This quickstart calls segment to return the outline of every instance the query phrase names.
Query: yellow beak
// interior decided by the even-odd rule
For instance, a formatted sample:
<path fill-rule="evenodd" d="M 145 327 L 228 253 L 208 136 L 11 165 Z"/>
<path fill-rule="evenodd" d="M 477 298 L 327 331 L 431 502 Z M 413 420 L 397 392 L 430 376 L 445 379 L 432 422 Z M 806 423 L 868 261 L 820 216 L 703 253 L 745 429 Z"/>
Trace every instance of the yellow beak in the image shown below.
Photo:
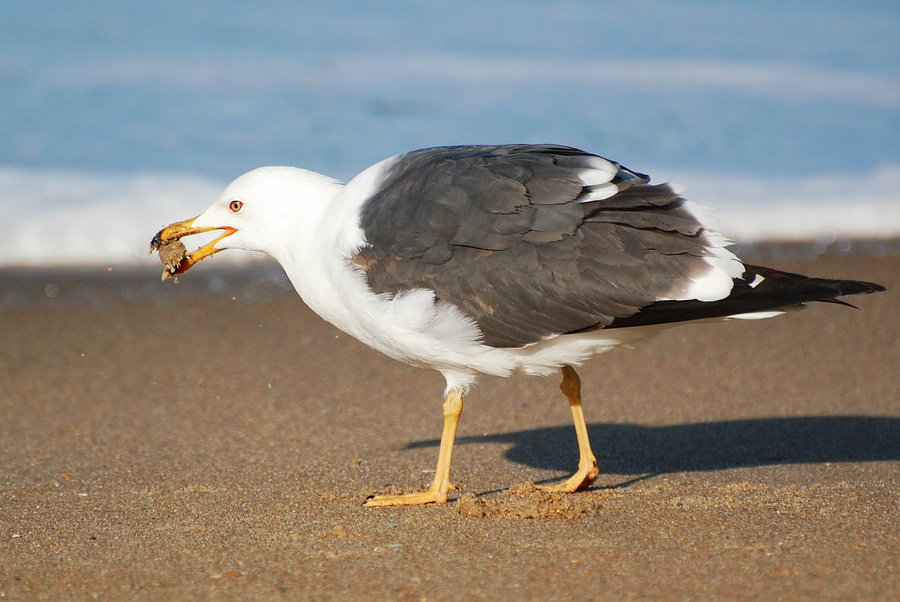
<path fill-rule="evenodd" d="M 164 261 L 167 267 L 164 271 L 162 276 L 163 280 L 185 272 L 202 259 L 223 250 L 215 247 L 218 242 L 237 231 L 237 229 L 230 227 L 214 227 L 196 228 L 192 226 L 197 217 L 191 219 L 169 225 L 154 236 L 150 244 L 150 254 L 160 249 L 161 255 L 163 249 L 177 242 L 184 237 L 217 230 L 224 230 L 223 234 L 214 240 L 191 253 L 186 253 L 174 260 Z"/>

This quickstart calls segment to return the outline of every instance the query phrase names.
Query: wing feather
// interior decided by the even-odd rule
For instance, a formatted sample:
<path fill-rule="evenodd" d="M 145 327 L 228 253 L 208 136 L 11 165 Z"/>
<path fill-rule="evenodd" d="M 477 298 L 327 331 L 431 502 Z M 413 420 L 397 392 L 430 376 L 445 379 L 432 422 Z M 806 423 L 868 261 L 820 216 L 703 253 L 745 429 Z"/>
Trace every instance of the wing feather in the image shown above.
<path fill-rule="evenodd" d="M 362 207 L 360 223 L 367 241 L 356 258 L 374 292 L 396 294 L 419 287 L 433 290 L 438 301 L 454 304 L 478 323 L 486 344 L 499 347 L 519 347 L 562 334 L 604 327 L 637 313 L 668 295 L 681 279 L 699 276 L 713 268 L 704 259 L 710 254 L 703 226 L 685 205 L 685 201 L 668 185 L 651 186 L 647 177 L 601 157 L 567 147 L 510 145 L 428 148 L 399 157 L 379 189 Z"/>

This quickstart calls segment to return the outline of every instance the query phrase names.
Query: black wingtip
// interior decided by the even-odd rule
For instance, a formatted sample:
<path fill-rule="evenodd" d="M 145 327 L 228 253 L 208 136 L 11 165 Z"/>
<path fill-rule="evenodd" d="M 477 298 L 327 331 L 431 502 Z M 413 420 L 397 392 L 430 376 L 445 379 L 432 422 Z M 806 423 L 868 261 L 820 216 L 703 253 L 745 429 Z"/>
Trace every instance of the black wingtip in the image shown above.
<path fill-rule="evenodd" d="M 863 281 L 811 278 L 806 276 L 759 266 L 745 265 L 746 271 L 742 279 L 736 280 L 732 294 L 722 300 L 709 302 L 694 300 L 657 302 L 643 308 L 636 314 L 615 320 L 607 328 L 638 326 L 723 317 L 759 312 L 774 311 L 801 306 L 814 302 L 824 302 L 855 308 L 852 304 L 840 299 L 846 296 L 882 292 L 887 289 L 879 284 Z M 758 276 L 764 277 L 756 287 L 749 284 Z"/>
<path fill-rule="evenodd" d="M 871 293 L 884 292 L 887 290 L 885 286 L 875 283 L 866 282 L 862 281 L 854 281 L 855 284 L 863 286 L 864 290 L 860 291 L 860 293 L 846 293 L 849 294 L 867 294 Z"/>
<path fill-rule="evenodd" d="M 832 281 L 837 293 L 832 300 L 837 302 L 838 297 L 884 292 L 886 288 L 880 284 L 863 281 L 842 280 Z"/>
<path fill-rule="evenodd" d="M 747 275 L 757 274 L 765 278 L 764 286 L 759 292 L 765 291 L 770 295 L 787 297 L 798 296 L 805 297 L 802 302 L 817 301 L 824 301 L 845 296 L 876 293 L 886 291 L 885 287 L 879 284 L 865 281 L 812 278 L 798 274 L 758 266 L 746 265 Z"/>

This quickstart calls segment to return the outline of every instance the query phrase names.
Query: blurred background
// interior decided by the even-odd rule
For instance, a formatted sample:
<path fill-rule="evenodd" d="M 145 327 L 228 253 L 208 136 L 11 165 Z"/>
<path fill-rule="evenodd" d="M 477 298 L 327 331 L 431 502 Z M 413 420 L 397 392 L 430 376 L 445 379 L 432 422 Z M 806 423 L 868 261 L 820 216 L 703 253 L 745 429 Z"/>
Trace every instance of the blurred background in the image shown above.
<path fill-rule="evenodd" d="M 295 164 L 346 180 L 381 158 L 430 145 L 547 141 L 584 148 L 651 175 L 656 182 L 674 181 L 686 187 L 686 197 L 717 209 L 719 229 L 734 241 L 819 240 L 900 236 L 900 5 L 896 2 L 777 1 L 599 2 L 506 1 L 254 2 L 240 0 L 127 2 L 2 0 L 0 10 L 0 266 L 151 264 L 146 245 L 155 231 L 170 222 L 194 216 L 208 206 L 229 181 L 257 165 Z"/>

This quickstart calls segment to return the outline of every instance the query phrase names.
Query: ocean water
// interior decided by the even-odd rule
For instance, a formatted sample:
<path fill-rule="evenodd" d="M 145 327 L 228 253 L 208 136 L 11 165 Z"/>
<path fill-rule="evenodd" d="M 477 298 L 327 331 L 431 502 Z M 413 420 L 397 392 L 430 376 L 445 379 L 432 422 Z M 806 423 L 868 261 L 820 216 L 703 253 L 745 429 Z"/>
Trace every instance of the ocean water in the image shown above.
<path fill-rule="evenodd" d="M 688 198 L 714 208 L 722 233 L 738 242 L 900 237 L 900 6 L 895 2 L 634 2 L 626 4 L 582 1 L 416 2 L 130 2 L 5 0 L 0 5 L 0 238 L 0 266 L 151 264 L 146 244 L 162 225 L 200 213 L 230 180 L 259 165 L 292 163 L 346 180 L 377 160 L 411 149 L 444 144 L 524 142 L 552 142 L 584 148 L 683 187 Z"/>

